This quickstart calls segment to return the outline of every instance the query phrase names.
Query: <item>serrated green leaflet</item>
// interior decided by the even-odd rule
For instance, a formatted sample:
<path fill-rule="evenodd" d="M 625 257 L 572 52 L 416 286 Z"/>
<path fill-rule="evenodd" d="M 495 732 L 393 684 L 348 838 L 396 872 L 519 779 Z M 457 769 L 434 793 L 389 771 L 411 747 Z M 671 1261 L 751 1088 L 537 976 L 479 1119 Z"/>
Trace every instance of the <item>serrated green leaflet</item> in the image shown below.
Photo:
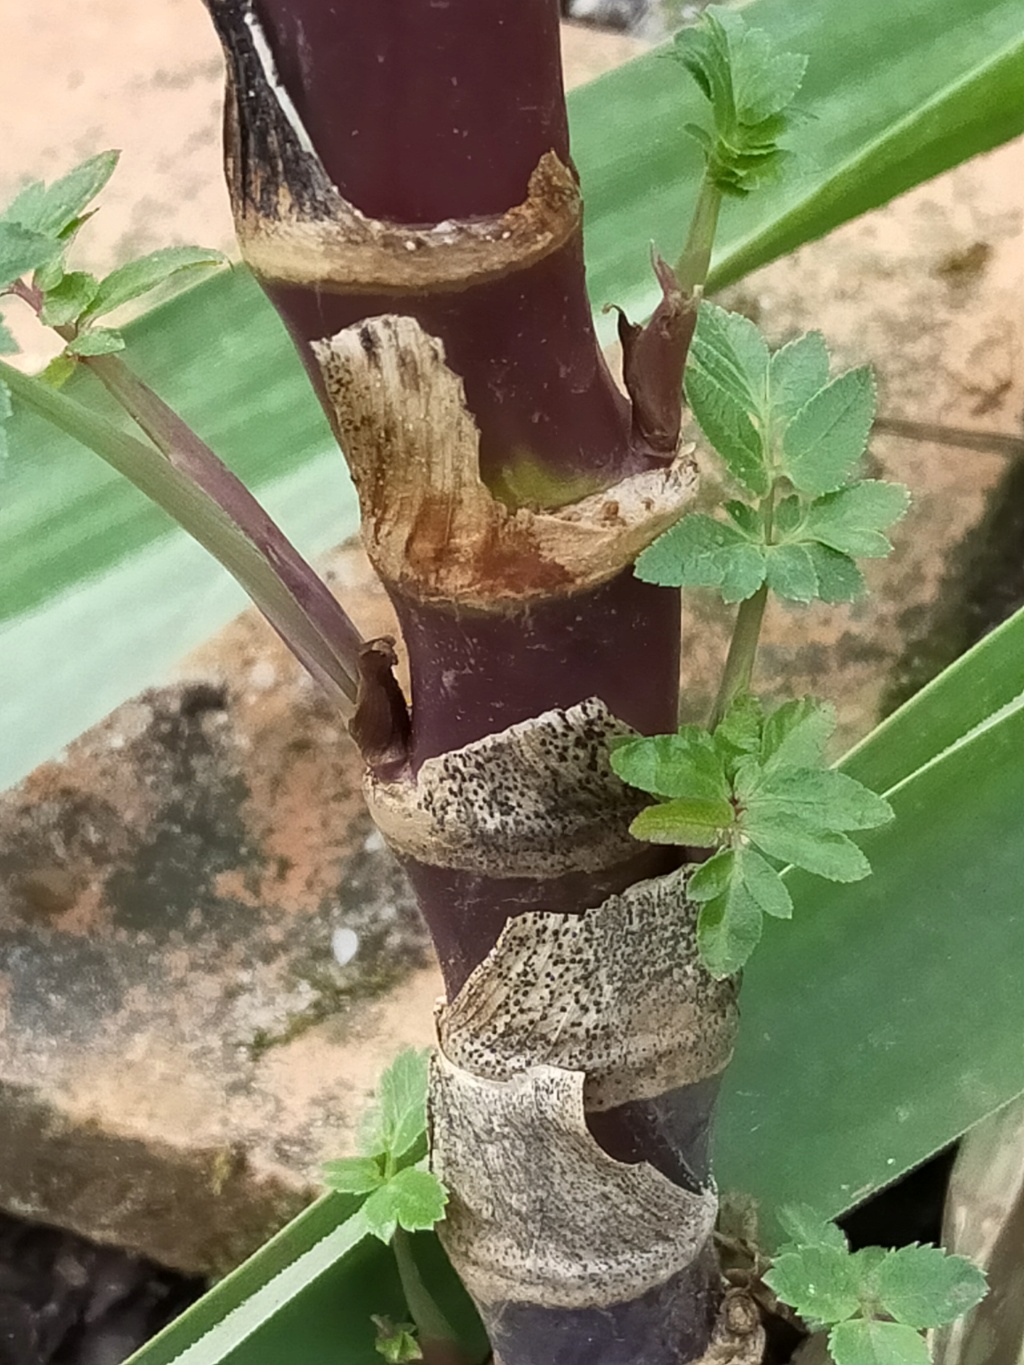
<path fill-rule="evenodd" d="M 710 735 L 705 732 L 689 735 L 677 734 L 636 741 L 617 747 L 611 752 L 611 767 L 624 781 L 642 790 L 664 797 L 679 797 L 688 796 L 723 801 L 728 800 L 729 790 L 721 757 L 716 751 Z"/>
<path fill-rule="evenodd" d="M 800 529 L 805 537 L 819 541 L 835 550 L 857 557 L 885 557 L 893 547 L 883 533 L 906 513 L 910 500 L 908 490 L 902 485 L 873 480 L 863 480 L 814 500 L 808 508 Z"/>
<path fill-rule="evenodd" d="M 829 378 L 829 357 L 824 336 L 820 332 L 812 331 L 783 346 L 772 355 L 769 376 L 773 405 L 784 419 L 792 418 L 811 398 L 827 385 Z"/>
<path fill-rule="evenodd" d="M 430 1172 L 409 1167 L 398 1172 L 370 1194 L 360 1211 L 368 1230 L 382 1241 L 389 1242 L 399 1226 L 409 1231 L 428 1230 L 443 1218 L 447 1195 L 442 1183 Z"/>
<path fill-rule="evenodd" d="M 739 971 L 754 951 L 761 937 L 763 921 L 761 910 L 742 880 L 734 875 L 722 893 L 702 904 L 697 925 L 697 939 L 701 960 L 711 974 L 717 978 L 729 977 Z"/>
<path fill-rule="evenodd" d="M 28 183 L 2 215 L 5 221 L 17 223 L 36 232 L 53 237 L 63 233 L 77 220 L 110 179 L 119 159 L 119 152 L 107 151 L 87 159 L 47 188 L 39 181 Z"/>
<path fill-rule="evenodd" d="M 107 275 L 100 284 L 86 311 L 87 319 L 102 316 L 158 287 L 184 271 L 225 264 L 225 259 L 221 253 L 197 247 L 172 247 L 160 249 L 138 259 L 129 262 Z"/>
<path fill-rule="evenodd" d="M 879 1265 L 876 1276 L 876 1289 L 879 1301 L 886 1313 L 897 1321 L 915 1328 L 937 1327 L 952 1322 L 980 1302 L 987 1292 L 985 1277 L 971 1261 L 959 1256 L 950 1256 L 934 1246 L 908 1246 L 889 1253 Z"/>
<path fill-rule="evenodd" d="M 738 875 L 747 891 L 762 913 L 778 918 L 787 919 L 792 917 L 793 909 L 792 900 L 785 884 L 778 872 L 750 846 L 738 850 Z"/>
<path fill-rule="evenodd" d="M 825 1220 L 809 1204 L 788 1205 L 778 1211 L 779 1224 L 795 1245 L 780 1249 L 788 1251 L 808 1247 L 832 1247 L 844 1251 L 848 1250 L 847 1238 L 835 1222 Z"/>
<path fill-rule="evenodd" d="M 829 1335 L 829 1350 L 835 1365 L 929 1365 L 930 1357 L 924 1338 L 911 1328 L 895 1323 L 866 1320 L 854 1320 L 841 1323 L 832 1329 Z"/>
<path fill-rule="evenodd" d="M 845 831 L 870 829 L 892 820 L 892 810 L 886 801 L 844 773 L 828 769 L 813 769 L 774 762 L 768 769 L 753 765 L 736 784 L 736 791 L 748 814 L 760 816 L 770 814 L 791 817 L 798 824 L 808 829 L 818 828 Z"/>
<path fill-rule="evenodd" d="M 860 1310 L 860 1283 L 850 1256 L 845 1247 L 819 1241 L 816 1245 L 805 1246 L 778 1256 L 764 1280 L 776 1294 L 806 1319 L 824 1323 L 839 1323 Z"/>
<path fill-rule="evenodd" d="M 429 1063 L 429 1052 L 407 1048 L 400 1052 L 382 1074 L 378 1088 L 378 1126 L 380 1150 L 396 1160 L 400 1160 L 425 1135 Z"/>
<path fill-rule="evenodd" d="M 813 558 L 805 546 L 794 544 L 770 546 L 765 553 L 766 580 L 770 589 L 779 596 L 788 600 L 806 604 L 816 597 L 818 590 L 818 579 Z"/>
<path fill-rule="evenodd" d="M 60 253 L 60 246 L 50 238 L 15 222 L 0 220 L 0 288 L 11 283 L 51 260 Z"/>
<path fill-rule="evenodd" d="M 809 698 L 801 698 L 784 703 L 776 708 L 765 720 L 760 743 L 760 755 L 762 766 L 769 771 L 781 763 L 799 767 L 813 767 L 823 765 L 826 746 L 836 727 L 837 719 L 834 705 Z"/>
<path fill-rule="evenodd" d="M 5 355 L 15 354 L 19 349 L 15 339 L 3 321 L 2 317 L 0 317 L 0 356 Z"/>
<path fill-rule="evenodd" d="M 823 494 L 836 490 L 847 481 L 865 451 L 875 409 L 874 382 L 869 368 L 863 367 L 839 376 L 799 409 L 787 426 L 782 444 L 782 467 L 796 488 L 806 494 Z"/>
<path fill-rule="evenodd" d="M 742 531 L 703 514 L 691 514 L 684 517 L 661 536 L 639 556 L 635 566 L 636 575 L 645 581 L 665 586 L 716 587 L 727 602 L 744 600 L 755 592 L 764 580 L 765 554 L 762 548 L 750 543 Z"/>

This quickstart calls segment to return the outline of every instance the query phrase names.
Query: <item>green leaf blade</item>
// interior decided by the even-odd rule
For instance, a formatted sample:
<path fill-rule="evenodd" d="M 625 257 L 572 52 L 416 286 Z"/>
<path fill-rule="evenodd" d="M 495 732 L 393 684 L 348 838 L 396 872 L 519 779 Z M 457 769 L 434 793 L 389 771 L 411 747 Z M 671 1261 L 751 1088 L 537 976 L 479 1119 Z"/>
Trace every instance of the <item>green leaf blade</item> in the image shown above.
<path fill-rule="evenodd" d="M 389 1243 L 398 1225 L 408 1231 L 418 1231 L 430 1229 L 443 1218 L 448 1196 L 444 1186 L 431 1172 L 410 1167 L 399 1172 L 369 1196 L 361 1211 L 369 1231 L 382 1241 Z"/>
<path fill-rule="evenodd" d="M 611 767 L 623 780 L 640 790 L 665 797 L 689 797 L 722 801 L 728 800 L 729 790 L 720 756 L 716 752 L 709 736 L 705 734 L 693 738 L 680 734 L 638 739 L 618 747 L 611 754 Z"/>
<path fill-rule="evenodd" d="M 110 273 L 100 282 L 85 315 L 90 318 L 102 316 L 166 283 L 181 272 L 226 264 L 226 259 L 221 252 L 195 247 L 185 246 L 163 248 L 129 262 Z"/>
<path fill-rule="evenodd" d="M 429 1080 L 429 1051 L 407 1048 L 400 1051 L 381 1076 L 378 1088 L 378 1109 L 383 1150 L 396 1159 L 403 1157 L 425 1133 L 427 1121 L 426 1109 Z"/>
<path fill-rule="evenodd" d="M 871 867 L 863 852 L 844 834 L 838 832 L 810 831 L 798 827 L 790 816 L 764 812 L 755 819 L 745 818 L 742 826 L 752 842 L 767 856 L 803 869 L 831 881 L 852 882 L 861 880 L 869 875 Z"/>
<path fill-rule="evenodd" d="M 720 979 L 733 975 L 743 967 L 760 941 L 763 923 L 761 910 L 742 882 L 735 877 L 723 893 L 703 904 L 698 918 L 697 941 L 701 960 L 713 977 Z"/>
<path fill-rule="evenodd" d="M 721 843 L 734 823 L 733 807 L 726 801 L 690 799 L 679 799 L 646 808 L 630 824 L 630 833 L 636 838 L 650 843 L 663 844 L 690 845 L 697 847 L 714 847 Z"/>
<path fill-rule="evenodd" d="M 81 163 L 46 189 L 41 182 L 32 182 L 17 196 L 3 216 L 7 220 L 48 236 L 55 236 L 65 231 L 83 212 L 109 181 L 117 165 L 120 153 L 112 150 L 95 155 Z"/>
<path fill-rule="evenodd" d="M 902 485 L 873 480 L 862 480 L 815 500 L 808 510 L 801 529 L 803 535 L 816 540 L 834 550 L 851 556 L 881 558 L 890 553 L 892 546 L 883 533 L 906 514 L 910 501 L 909 491 Z"/>
<path fill-rule="evenodd" d="M 865 451 L 875 411 L 875 389 L 873 375 L 868 367 L 861 367 L 839 376 L 816 395 L 793 417 L 785 432 L 782 449 L 785 471 L 798 489 L 807 494 L 820 495 L 836 490 L 844 484 Z"/>
<path fill-rule="evenodd" d="M 833 704 L 820 702 L 812 698 L 803 698 L 784 703 L 768 716 L 764 725 L 760 751 L 761 764 L 768 769 L 782 764 L 804 768 L 820 766 L 824 761 L 825 749 L 837 725 L 837 715 Z"/>
<path fill-rule="evenodd" d="M 924 1339 L 913 1329 L 900 1324 L 862 1319 L 842 1322 L 834 1327 L 829 1335 L 829 1350 L 835 1365 L 930 1365 L 930 1355 Z"/>
<path fill-rule="evenodd" d="M 883 1307 L 896 1321 L 918 1329 L 941 1326 L 954 1321 L 979 1303 L 987 1292 L 987 1282 L 981 1270 L 966 1257 L 950 1255 L 933 1246 L 911 1245 L 889 1252 L 877 1271 L 877 1293 Z"/>
<path fill-rule="evenodd" d="M 48 237 L 19 223 L 0 220 L 0 289 L 18 280 L 25 275 L 48 263 L 60 254 L 60 245 Z"/>
<path fill-rule="evenodd" d="M 641 580 L 664 586 L 717 588 L 726 601 L 744 600 L 758 590 L 764 578 L 764 550 L 751 544 L 737 528 L 702 514 L 689 514 L 655 540 L 637 559 L 634 572 Z"/>
<path fill-rule="evenodd" d="M 787 344 L 774 353 L 771 359 L 769 378 L 772 410 L 785 420 L 789 420 L 829 383 L 829 356 L 823 333 L 813 330 Z"/>
<path fill-rule="evenodd" d="M 848 1251 L 831 1242 L 818 1241 L 815 1245 L 805 1246 L 778 1256 L 764 1280 L 777 1296 L 792 1307 L 804 1318 L 828 1324 L 841 1322 L 858 1312 L 860 1305 L 859 1288 Z"/>
<path fill-rule="evenodd" d="M 787 887 L 777 871 L 768 864 L 754 849 L 748 847 L 741 850 L 738 855 L 740 880 L 762 913 L 778 919 L 791 919 L 793 912 L 793 902 Z"/>

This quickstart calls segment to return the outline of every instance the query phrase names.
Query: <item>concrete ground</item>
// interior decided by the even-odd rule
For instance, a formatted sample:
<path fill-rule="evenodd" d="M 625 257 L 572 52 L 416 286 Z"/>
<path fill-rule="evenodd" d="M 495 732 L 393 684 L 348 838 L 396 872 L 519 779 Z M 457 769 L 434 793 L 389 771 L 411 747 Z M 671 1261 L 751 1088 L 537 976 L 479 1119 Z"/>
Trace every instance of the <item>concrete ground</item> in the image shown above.
<path fill-rule="evenodd" d="M 428 1042 L 438 980 L 403 885 L 360 808 L 357 763 L 340 726 L 258 620 L 247 615 L 182 666 L 178 683 L 135 700 L 0 801 L 0 1207 L 132 1247 L 184 1270 L 221 1270 L 244 1254 L 307 1199 L 319 1160 L 345 1151 L 380 1066 L 402 1042 Z M 884 416 L 1019 435 L 1024 401 L 1024 144 L 1016 143 L 960 169 L 745 280 L 726 300 L 757 318 L 774 341 L 820 326 L 842 363 L 875 362 Z M 28 172 L 49 177 L 104 146 L 122 146 L 123 162 L 87 240 L 85 264 L 98 269 L 159 245 L 196 241 L 230 250 L 231 226 L 219 166 L 220 57 L 199 0 L 93 0 L 73 7 L 55 0 L 7 0 L 0 23 L 0 88 L 4 133 L 0 202 Z M 910 638 L 927 624 L 936 601 L 956 591 L 948 576 L 952 556 L 1004 473 L 1005 456 L 879 434 L 872 446 L 873 468 L 912 486 L 916 507 L 899 530 L 894 560 L 872 568 L 873 599 L 843 610 L 774 611 L 767 626 L 763 687 L 837 697 L 847 739 L 867 730 Z M 698 594 L 687 604 L 685 696 L 694 713 L 704 706 L 723 654 L 727 619 Z M 390 618 L 356 548 L 335 553 L 325 566 L 359 624 L 377 634 Z M 571 79 L 591 75 L 637 50 L 635 41 L 567 26 L 566 60 Z M 356 934 L 361 950 L 346 964 L 334 953 L 339 929 Z M 46 343 L 24 326 L 27 363 L 45 359 Z"/>

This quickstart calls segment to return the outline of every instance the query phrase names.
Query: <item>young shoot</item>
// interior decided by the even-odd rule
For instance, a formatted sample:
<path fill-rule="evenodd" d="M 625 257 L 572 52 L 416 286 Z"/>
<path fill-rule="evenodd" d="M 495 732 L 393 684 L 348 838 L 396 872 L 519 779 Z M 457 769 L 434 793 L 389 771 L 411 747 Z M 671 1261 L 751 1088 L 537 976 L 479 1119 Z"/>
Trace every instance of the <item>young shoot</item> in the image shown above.
<path fill-rule="evenodd" d="M 705 168 L 688 237 L 676 268 L 681 287 L 690 294 L 705 282 L 723 196 L 745 197 L 760 183 L 777 175 L 788 155 L 778 143 L 792 121 L 792 104 L 803 79 L 808 58 L 801 54 L 775 51 L 770 37 L 762 30 L 748 28 L 741 14 L 714 5 L 706 9 L 696 25 L 683 28 L 675 37 L 674 55 L 691 74 L 711 106 L 712 129 L 689 123 L 685 130 L 703 149 Z"/>
<path fill-rule="evenodd" d="M 760 939 L 764 914 L 789 918 L 793 903 L 778 869 L 789 864 L 835 881 L 854 881 L 869 874 L 870 864 L 849 833 L 875 827 L 893 818 L 887 802 L 827 765 L 824 748 L 836 724 L 832 708 L 805 698 L 766 714 L 749 691 L 768 592 L 793 603 L 852 601 L 866 590 L 856 559 L 886 556 L 892 547 L 884 532 L 905 513 L 910 497 L 903 486 L 856 476 L 874 416 L 874 381 L 866 366 L 833 377 L 822 335 L 813 331 L 773 353 L 750 320 L 705 303 L 701 312 L 686 374 L 686 392 L 693 413 L 740 495 L 724 503 L 724 516 L 689 513 L 638 557 L 638 577 L 663 586 L 714 588 L 726 602 L 741 604 L 709 729 L 686 725 L 676 734 L 632 741 L 614 750 L 611 763 L 626 782 L 663 799 L 637 816 L 631 831 L 643 840 L 716 850 L 689 878 L 687 894 L 701 905 L 697 939 L 705 965 L 718 977 L 740 969 Z"/>
<path fill-rule="evenodd" d="M 413 1326 L 376 1318 L 378 1350 L 388 1361 L 397 1362 L 422 1358 L 421 1344 L 430 1341 L 455 1342 L 456 1334 L 425 1287 L 416 1264 L 408 1233 L 432 1229 L 443 1217 L 448 1194 L 440 1180 L 426 1168 L 428 1146 L 426 1110 L 429 1068 L 428 1052 L 406 1049 L 399 1054 L 381 1076 L 376 1107 L 367 1115 L 359 1141 L 360 1155 L 326 1163 L 322 1170 L 328 1188 L 360 1197 L 358 1214 L 371 1234 L 392 1247 Z"/>
<path fill-rule="evenodd" d="M 828 1346 L 833 1365 L 928 1365 L 931 1356 L 921 1331 L 953 1322 L 980 1302 L 988 1290 L 983 1272 L 967 1258 L 948 1254 L 936 1247 L 916 1244 L 890 1250 L 872 1246 L 852 1253 L 840 1228 L 817 1217 L 809 1208 L 784 1209 L 781 1218 L 792 1240 L 780 1249 L 763 1280 L 779 1299 L 793 1307 L 814 1330 L 829 1329 Z"/>

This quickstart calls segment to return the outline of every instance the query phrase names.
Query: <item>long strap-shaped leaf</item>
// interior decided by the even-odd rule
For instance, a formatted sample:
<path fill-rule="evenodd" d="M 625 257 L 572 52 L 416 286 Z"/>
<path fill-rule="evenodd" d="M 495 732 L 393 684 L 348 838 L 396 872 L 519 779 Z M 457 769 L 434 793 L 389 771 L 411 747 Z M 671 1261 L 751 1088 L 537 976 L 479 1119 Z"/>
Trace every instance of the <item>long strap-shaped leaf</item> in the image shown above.
<path fill-rule="evenodd" d="M 362 637 L 327 588 L 237 478 L 227 469 L 151 391 L 118 366 L 108 366 L 110 384 L 123 389 L 149 432 L 163 431 L 166 454 L 123 432 L 103 416 L 0 361 L 0 376 L 14 395 L 41 416 L 94 451 L 167 512 L 236 578 L 291 650 L 342 707 L 351 710 L 357 694 L 356 667 Z"/>
<path fill-rule="evenodd" d="M 874 874 L 851 888 L 791 872 L 787 878 L 795 904 L 795 926 L 780 934 L 772 923 L 744 979 L 744 1024 L 737 1053 L 723 1084 L 716 1165 L 722 1187 L 744 1189 L 760 1199 L 770 1241 L 780 1205 L 805 1201 L 829 1216 L 850 1207 L 929 1156 L 1024 1089 L 1024 1001 L 1018 964 L 1024 960 L 1024 843 L 1021 813 L 1024 809 L 1024 613 L 997 643 L 1005 668 L 1016 668 L 1018 694 L 887 792 L 897 816 L 892 824 L 863 838 Z M 976 653 L 947 685 L 966 698 L 994 652 Z M 862 749 L 888 744 L 891 730 L 882 729 Z"/>

